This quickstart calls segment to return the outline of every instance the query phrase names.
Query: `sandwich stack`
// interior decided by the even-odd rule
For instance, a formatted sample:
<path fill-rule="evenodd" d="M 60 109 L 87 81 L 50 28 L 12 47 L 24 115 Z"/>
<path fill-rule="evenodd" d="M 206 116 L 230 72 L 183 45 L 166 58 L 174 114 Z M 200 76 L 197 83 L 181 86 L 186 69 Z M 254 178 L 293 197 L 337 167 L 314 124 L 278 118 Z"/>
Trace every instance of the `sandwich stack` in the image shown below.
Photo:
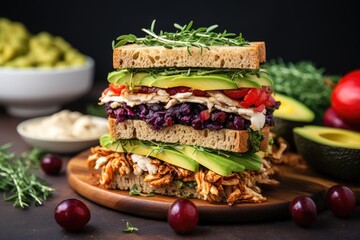
<path fill-rule="evenodd" d="M 92 148 L 87 161 L 90 169 L 97 172 L 100 186 L 111 189 L 136 190 L 144 194 L 155 194 L 202 199 L 214 203 L 226 203 L 230 205 L 243 202 L 256 203 L 266 201 L 266 197 L 261 194 L 261 185 L 275 185 L 279 183 L 273 178 L 275 172 L 270 163 L 261 152 L 267 150 L 271 139 L 269 131 L 274 123 L 272 112 L 280 106 L 273 98 L 271 87 L 273 83 L 262 65 L 266 60 L 265 42 L 247 42 L 242 36 L 226 32 L 215 33 L 217 25 L 194 29 L 191 22 L 183 26 L 174 23 L 176 31 L 155 33 L 153 21 L 150 29 L 142 29 L 147 35 L 141 39 L 132 34 L 119 36 L 113 50 L 113 65 L 115 70 L 108 75 L 109 87 L 104 90 L 99 100 L 105 106 L 109 124 L 109 134 L 100 137 L 100 145 Z"/>

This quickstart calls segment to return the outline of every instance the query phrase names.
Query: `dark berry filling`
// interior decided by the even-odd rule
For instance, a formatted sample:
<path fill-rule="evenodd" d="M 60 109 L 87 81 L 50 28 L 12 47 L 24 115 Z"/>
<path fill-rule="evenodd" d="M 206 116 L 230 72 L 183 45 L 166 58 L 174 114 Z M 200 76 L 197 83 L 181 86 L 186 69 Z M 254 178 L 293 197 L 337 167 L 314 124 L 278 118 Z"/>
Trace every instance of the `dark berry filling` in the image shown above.
<path fill-rule="evenodd" d="M 203 105 L 195 103 L 183 103 L 173 106 L 168 109 L 164 108 L 165 104 L 153 104 L 149 105 L 143 104 L 132 107 L 127 106 L 124 102 L 120 107 L 114 109 L 110 107 L 109 102 L 106 106 L 107 117 L 115 118 L 119 123 L 129 119 L 142 120 L 150 124 L 152 129 L 157 130 L 176 124 L 191 126 L 195 129 L 199 130 L 204 129 L 218 130 L 223 128 L 237 130 L 243 130 L 248 129 L 250 125 L 250 121 L 236 114 L 215 110 L 208 114 L 207 111 L 207 107 Z M 274 109 L 273 107 L 267 107 L 266 110 L 265 121 L 265 125 L 270 126 L 274 125 L 273 113 Z M 277 105 L 274 107 L 278 107 L 278 103 Z"/>

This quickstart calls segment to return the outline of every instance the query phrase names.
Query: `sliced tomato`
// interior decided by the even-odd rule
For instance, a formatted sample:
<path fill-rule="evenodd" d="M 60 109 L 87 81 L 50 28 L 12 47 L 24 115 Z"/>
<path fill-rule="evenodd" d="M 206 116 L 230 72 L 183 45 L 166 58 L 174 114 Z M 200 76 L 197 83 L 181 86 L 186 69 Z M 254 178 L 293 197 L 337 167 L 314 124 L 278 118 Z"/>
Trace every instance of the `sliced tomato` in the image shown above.
<path fill-rule="evenodd" d="M 206 91 L 199 90 L 195 89 L 192 89 L 191 92 L 196 96 L 205 96 L 206 95 Z"/>
<path fill-rule="evenodd" d="M 265 108 L 266 106 L 264 104 L 260 104 L 260 105 L 254 108 L 254 111 L 258 112 L 262 112 Z"/>
<path fill-rule="evenodd" d="M 259 97 L 255 102 L 254 104 L 255 106 L 259 106 L 264 103 L 265 99 L 266 101 L 268 97 L 268 94 L 264 91 L 262 91 Z"/>
<path fill-rule="evenodd" d="M 265 106 L 268 107 L 274 106 L 276 102 L 272 95 L 268 95 L 268 97 L 264 102 Z"/>
<path fill-rule="evenodd" d="M 244 103 L 245 101 L 246 105 L 252 106 L 251 105 L 255 104 L 255 103 L 260 96 L 262 92 L 262 90 L 258 88 L 251 88 L 250 90 L 244 98 Z"/>
<path fill-rule="evenodd" d="M 188 87 L 171 87 L 173 88 L 169 88 L 165 89 L 168 94 L 171 95 L 175 95 L 177 93 L 182 93 L 189 92 L 190 90 L 190 88 Z"/>
<path fill-rule="evenodd" d="M 247 95 L 248 93 L 251 89 L 252 88 L 242 88 L 240 89 L 224 90 L 223 91 L 224 94 L 229 97 L 233 99 L 240 99 Z"/>
<path fill-rule="evenodd" d="M 109 84 L 109 88 L 114 94 L 119 95 L 121 94 L 122 90 L 126 88 L 126 85 L 119 85 L 111 83 Z"/>

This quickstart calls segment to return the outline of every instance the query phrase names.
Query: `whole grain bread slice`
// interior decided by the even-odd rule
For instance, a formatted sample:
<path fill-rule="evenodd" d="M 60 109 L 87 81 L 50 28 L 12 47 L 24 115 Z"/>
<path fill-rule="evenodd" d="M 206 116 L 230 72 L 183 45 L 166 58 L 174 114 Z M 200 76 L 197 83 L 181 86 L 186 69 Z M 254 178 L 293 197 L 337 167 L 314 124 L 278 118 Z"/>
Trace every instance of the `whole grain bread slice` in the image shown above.
<path fill-rule="evenodd" d="M 110 135 L 114 138 L 119 139 L 131 139 L 135 138 L 141 140 L 156 141 L 168 143 L 177 143 L 181 145 L 191 145 L 209 148 L 240 153 L 247 152 L 251 146 L 249 144 L 249 133 L 245 130 L 233 130 L 229 129 L 213 130 L 208 129 L 196 130 L 190 126 L 180 125 L 173 125 L 160 130 L 153 130 L 145 121 L 139 120 L 127 120 L 122 122 L 118 122 L 113 118 L 108 118 L 109 128 Z M 269 127 L 264 127 L 262 131 L 264 138 L 261 143 L 260 150 L 263 151 L 267 149 L 269 140 Z"/>
<path fill-rule="evenodd" d="M 211 46 L 210 49 L 193 47 L 190 48 L 191 56 L 186 47 L 177 47 L 170 49 L 160 46 L 147 46 L 135 44 L 125 45 L 114 49 L 113 54 L 113 66 L 115 69 L 126 68 L 150 68 L 173 67 L 177 67 L 181 68 L 188 67 L 215 68 L 253 69 L 259 69 L 261 63 L 266 61 L 265 46 L 265 42 L 253 42 L 246 46 Z"/>

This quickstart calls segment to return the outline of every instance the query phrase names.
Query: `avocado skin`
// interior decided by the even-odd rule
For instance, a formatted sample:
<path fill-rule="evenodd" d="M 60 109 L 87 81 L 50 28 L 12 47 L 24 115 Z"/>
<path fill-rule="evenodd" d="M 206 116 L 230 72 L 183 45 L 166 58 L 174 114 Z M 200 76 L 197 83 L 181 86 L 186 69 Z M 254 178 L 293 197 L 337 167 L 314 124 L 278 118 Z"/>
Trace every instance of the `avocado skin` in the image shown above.
<path fill-rule="evenodd" d="M 334 178 L 340 180 L 355 182 L 360 182 L 360 150 L 347 148 L 330 146 L 312 141 L 299 135 L 299 134 L 294 133 L 294 141 L 298 152 L 304 159 L 309 165 L 312 168 L 316 171 L 323 174 Z"/>

